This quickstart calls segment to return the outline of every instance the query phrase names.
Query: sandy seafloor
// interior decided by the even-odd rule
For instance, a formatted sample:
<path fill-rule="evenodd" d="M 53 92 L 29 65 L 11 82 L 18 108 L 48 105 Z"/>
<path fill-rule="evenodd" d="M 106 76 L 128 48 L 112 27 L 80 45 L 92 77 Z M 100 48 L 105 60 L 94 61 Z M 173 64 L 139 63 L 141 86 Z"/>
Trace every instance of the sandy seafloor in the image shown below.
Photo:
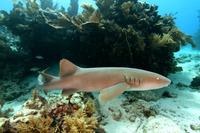
<path fill-rule="evenodd" d="M 178 72 L 174 74 L 170 74 L 168 77 L 173 83 L 167 87 L 160 89 L 154 91 L 160 95 L 162 95 L 164 91 L 168 90 L 172 94 L 177 94 L 178 98 L 161 98 L 155 102 L 148 102 L 152 105 L 159 106 L 159 115 L 156 117 L 161 117 L 163 116 L 169 118 L 175 122 L 184 132 L 191 133 L 200 133 L 200 130 L 195 131 L 190 128 L 190 123 L 195 123 L 200 124 L 200 93 L 196 90 L 186 87 L 180 89 L 176 87 L 177 82 L 183 83 L 190 86 L 193 77 L 197 76 L 197 72 L 200 68 L 200 64 L 199 67 L 195 65 L 200 63 L 200 58 L 191 61 L 190 62 L 180 63 L 177 65 L 183 67 L 183 72 Z M 101 107 L 101 112 L 108 116 L 105 121 L 109 123 L 102 127 L 109 133 L 142 133 L 143 131 L 142 129 L 145 125 L 147 121 L 137 120 L 137 118 L 135 122 L 130 122 L 128 118 L 131 114 L 127 114 L 124 109 L 120 106 L 125 98 L 123 94 L 118 97 L 110 101 L 106 102 L 99 102 Z M 22 104 L 30 98 L 31 93 L 20 97 L 12 101 L 8 101 L 3 107 L 2 111 L 8 108 L 14 108 L 15 112 L 21 108 Z M 113 120 L 111 116 L 111 112 L 108 108 L 112 106 L 117 107 L 121 111 L 122 115 L 121 119 L 118 121 Z M 200 55 L 200 51 L 191 50 L 191 51 L 182 50 L 176 53 L 175 52 L 175 57 L 179 57 L 182 55 L 187 55 L 191 54 L 190 58 L 192 59 L 194 55 Z M 26 81 L 30 81 L 30 86 L 37 84 L 37 77 L 35 73 L 34 76 L 30 76 L 24 79 Z M 52 74 L 57 75 L 59 70 L 58 69 L 58 65 L 55 65 L 54 69 L 49 73 Z M 98 98 L 98 93 L 93 93 L 96 98 Z"/>

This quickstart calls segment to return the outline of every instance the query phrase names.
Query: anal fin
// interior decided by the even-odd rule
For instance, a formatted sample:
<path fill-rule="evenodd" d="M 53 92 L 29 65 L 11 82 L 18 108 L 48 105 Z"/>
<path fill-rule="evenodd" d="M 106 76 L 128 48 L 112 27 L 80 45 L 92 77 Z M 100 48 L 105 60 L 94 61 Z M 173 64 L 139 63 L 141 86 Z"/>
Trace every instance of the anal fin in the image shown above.
<path fill-rule="evenodd" d="M 63 89 L 62 92 L 61 96 L 67 96 L 76 92 L 77 92 L 77 89 Z"/>
<path fill-rule="evenodd" d="M 118 96 L 128 89 L 130 86 L 130 85 L 125 82 L 121 82 L 123 83 L 119 83 L 104 89 L 100 91 L 99 100 L 105 102 L 110 100 Z"/>
<path fill-rule="evenodd" d="M 47 93 L 51 91 L 44 89 L 43 89 L 43 91 L 45 94 L 45 95 L 49 94 Z"/>

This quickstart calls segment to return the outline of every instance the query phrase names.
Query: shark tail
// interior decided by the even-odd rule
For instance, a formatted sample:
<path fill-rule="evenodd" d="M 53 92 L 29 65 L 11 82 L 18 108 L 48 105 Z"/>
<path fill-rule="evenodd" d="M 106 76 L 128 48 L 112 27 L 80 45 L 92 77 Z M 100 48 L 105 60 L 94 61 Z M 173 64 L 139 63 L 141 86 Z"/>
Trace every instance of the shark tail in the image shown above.
<path fill-rule="evenodd" d="M 50 68 L 46 68 L 46 69 L 42 71 L 43 72 L 38 71 L 39 74 L 38 79 L 38 83 L 40 86 L 44 84 L 46 82 L 50 82 L 53 78 L 54 77 L 45 73 L 48 72 Z"/>
<path fill-rule="evenodd" d="M 48 72 L 50 68 L 48 68 L 42 71 L 43 72 L 38 71 L 39 74 L 38 79 L 38 83 L 40 87 L 41 87 L 45 94 L 46 94 L 50 91 L 49 90 L 44 88 L 44 83 L 47 83 L 53 80 L 55 77 L 47 74 L 45 73 Z"/>

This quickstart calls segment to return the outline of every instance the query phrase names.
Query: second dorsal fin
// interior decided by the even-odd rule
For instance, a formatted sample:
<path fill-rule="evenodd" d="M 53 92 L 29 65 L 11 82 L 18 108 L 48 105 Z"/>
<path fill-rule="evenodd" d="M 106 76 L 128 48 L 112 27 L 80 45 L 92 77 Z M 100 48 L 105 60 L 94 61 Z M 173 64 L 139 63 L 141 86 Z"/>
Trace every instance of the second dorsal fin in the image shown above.
<path fill-rule="evenodd" d="M 60 71 L 58 76 L 60 77 L 71 74 L 78 70 L 80 68 L 78 67 L 69 61 L 65 59 L 62 59 L 60 62 Z"/>

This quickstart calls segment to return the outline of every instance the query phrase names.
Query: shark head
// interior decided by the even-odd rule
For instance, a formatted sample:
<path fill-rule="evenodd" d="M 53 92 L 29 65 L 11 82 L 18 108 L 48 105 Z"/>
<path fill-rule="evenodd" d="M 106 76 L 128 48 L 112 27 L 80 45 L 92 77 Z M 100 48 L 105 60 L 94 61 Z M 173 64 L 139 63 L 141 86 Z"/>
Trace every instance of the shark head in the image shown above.
<path fill-rule="evenodd" d="M 130 87 L 132 88 L 128 90 L 146 90 L 157 89 L 168 86 L 171 82 L 171 80 L 159 74 L 147 71 L 146 71 L 144 75 L 143 74 L 139 74 L 141 75 L 137 78 L 135 79 L 134 80 L 135 83 Z M 132 89 L 133 88 L 135 89 Z M 140 89 L 137 89 L 138 88 Z"/>
<path fill-rule="evenodd" d="M 143 85 L 142 86 L 147 89 L 156 89 L 168 86 L 171 82 L 169 79 L 161 75 L 154 73 L 154 74 L 146 78 L 142 81 L 143 83 Z"/>

